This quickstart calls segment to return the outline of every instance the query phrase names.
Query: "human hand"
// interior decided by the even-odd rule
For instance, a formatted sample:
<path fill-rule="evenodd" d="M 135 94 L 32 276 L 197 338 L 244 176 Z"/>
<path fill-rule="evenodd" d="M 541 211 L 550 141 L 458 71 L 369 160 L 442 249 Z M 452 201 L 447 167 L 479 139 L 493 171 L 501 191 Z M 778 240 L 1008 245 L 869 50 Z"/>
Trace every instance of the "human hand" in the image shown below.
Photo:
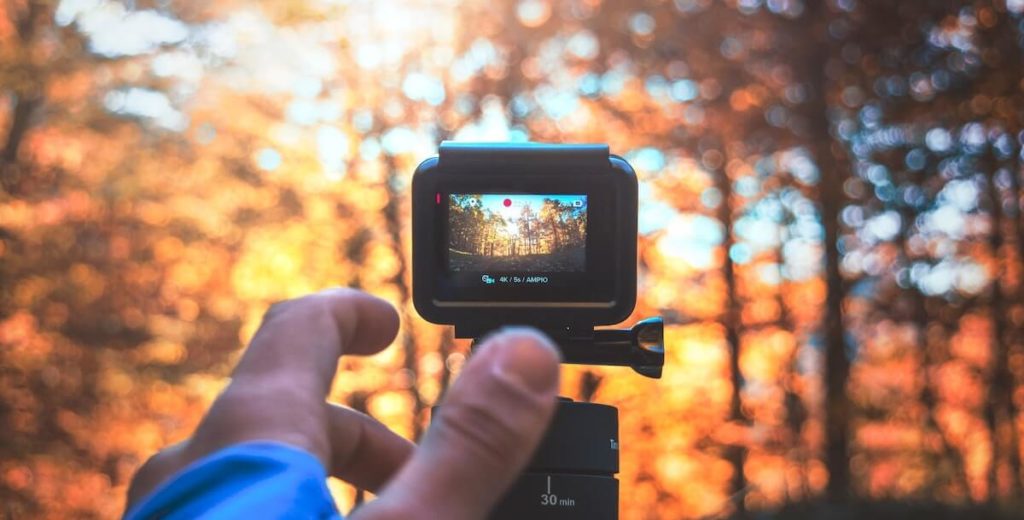
<path fill-rule="evenodd" d="M 129 489 L 128 510 L 167 478 L 193 462 L 230 445 L 256 440 L 284 442 L 316 455 L 331 475 L 381 495 L 349 516 L 353 520 L 413 518 L 475 519 L 485 516 L 522 469 L 538 443 L 553 414 L 558 383 L 558 353 L 546 338 L 528 330 L 508 330 L 490 337 L 478 349 L 444 398 L 439 412 L 419 448 L 364 414 L 325 402 L 341 354 L 368 355 L 380 351 L 394 340 L 398 327 L 398 313 L 384 301 L 354 290 L 334 289 L 277 304 L 270 308 L 233 374 L 231 383 L 214 403 L 192 437 L 151 457 L 137 473 Z"/>

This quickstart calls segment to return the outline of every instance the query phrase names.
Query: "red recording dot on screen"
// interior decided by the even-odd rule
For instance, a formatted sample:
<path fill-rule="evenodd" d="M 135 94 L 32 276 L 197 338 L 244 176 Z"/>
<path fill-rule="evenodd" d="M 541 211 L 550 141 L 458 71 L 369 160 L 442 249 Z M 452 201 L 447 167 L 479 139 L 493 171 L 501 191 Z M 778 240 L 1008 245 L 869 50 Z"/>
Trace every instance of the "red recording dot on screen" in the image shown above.
<path fill-rule="evenodd" d="M 503 205 L 506 207 L 510 207 L 512 202 L 511 203 L 511 199 L 507 198 L 505 200 L 504 198 Z"/>
<path fill-rule="evenodd" d="M 435 199 L 436 200 L 436 204 L 441 204 L 441 194 L 438 192 Z"/>

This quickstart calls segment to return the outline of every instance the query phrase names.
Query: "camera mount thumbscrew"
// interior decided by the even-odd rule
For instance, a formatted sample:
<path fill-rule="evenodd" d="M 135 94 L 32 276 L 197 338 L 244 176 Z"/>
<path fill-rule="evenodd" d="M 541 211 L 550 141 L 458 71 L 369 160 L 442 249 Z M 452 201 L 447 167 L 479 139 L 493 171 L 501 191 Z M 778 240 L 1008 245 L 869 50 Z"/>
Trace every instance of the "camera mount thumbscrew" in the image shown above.
<path fill-rule="evenodd" d="M 575 334 L 565 331 L 554 331 L 544 328 L 540 328 L 555 342 L 562 354 L 562 363 L 567 364 L 614 366 L 627 366 L 643 376 L 655 379 L 661 379 L 664 363 L 664 326 L 662 317 L 651 317 L 638 322 L 628 329 L 603 329 L 589 330 L 584 334 Z M 475 338 L 470 348 L 475 349 L 485 335 Z"/>
<path fill-rule="evenodd" d="M 578 338 L 572 337 L 554 338 L 562 353 L 563 363 L 593 365 L 628 366 L 638 373 L 649 378 L 661 379 L 664 363 L 664 326 L 662 317 L 652 317 L 640 321 L 628 329 L 598 329 L 593 331 L 593 336 L 586 338 Z"/>

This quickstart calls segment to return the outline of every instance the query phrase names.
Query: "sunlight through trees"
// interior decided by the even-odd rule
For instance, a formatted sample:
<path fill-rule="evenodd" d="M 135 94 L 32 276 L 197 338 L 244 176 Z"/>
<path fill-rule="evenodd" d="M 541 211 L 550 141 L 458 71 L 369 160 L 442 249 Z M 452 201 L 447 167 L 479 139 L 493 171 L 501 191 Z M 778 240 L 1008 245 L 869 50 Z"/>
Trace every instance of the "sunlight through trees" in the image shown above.
<path fill-rule="evenodd" d="M 1012 517 L 1024 504 L 1021 445 L 1024 363 L 1024 222 L 1021 161 L 1024 138 L 1024 2 L 1014 0 L 870 2 L 854 0 L 665 0 L 373 0 L 123 2 L 114 0 L 0 0 L 0 476 L 0 514 L 16 517 L 113 517 L 120 513 L 130 475 L 149 454 L 190 434 L 271 303 L 329 286 L 359 287 L 395 303 L 403 319 L 396 345 L 370 359 L 343 359 L 332 399 L 375 416 L 406 437 L 417 438 L 428 424 L 429 411 L 465 361 L 469 346 L 417 317 L 410 300 L 410 185 L 413 169 L 444 140 L 602 142 L 634 164 L 640 177 L 639 300 L 633 318 L 663 314 L 668 342 L 664 380 L 648 381 L 617 368 L 564 367 L 563 395 L 613 404 L 621 409 L 623 519 L 805 514 L 808 510 L 881 517 L 930 517 L 940 512 Z M 587 211 L 555 197 L 499 210 L 471 193 L 452 201 L 452 257 L 545 255 L 567 271 L 578 264 Z M 330 486 L 343 513 L 363 495 L 334 481 Z"/>

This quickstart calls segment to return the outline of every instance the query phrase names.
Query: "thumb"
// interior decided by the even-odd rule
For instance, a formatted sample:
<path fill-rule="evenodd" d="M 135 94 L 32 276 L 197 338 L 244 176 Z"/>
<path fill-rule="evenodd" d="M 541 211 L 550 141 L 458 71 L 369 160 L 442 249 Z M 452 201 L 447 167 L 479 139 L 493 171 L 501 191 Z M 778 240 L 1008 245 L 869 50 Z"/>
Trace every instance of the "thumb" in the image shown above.
<path fill-rule="evenodd" d="M 378 499 L 363 506 L 350 517 L 354 520 L 376 520 L 398 518 L 441 518 L 453 520 L 483 519 L 522 470 L 535 450 L 550 421 L 555 407 L 559 375 L 559 353 L 549 340 L 538 333 L 523 329 L 510 329 L 491 337 L 477 350 L 445 397 L 421 445 L 411 459 L 384 489 Z"/>

